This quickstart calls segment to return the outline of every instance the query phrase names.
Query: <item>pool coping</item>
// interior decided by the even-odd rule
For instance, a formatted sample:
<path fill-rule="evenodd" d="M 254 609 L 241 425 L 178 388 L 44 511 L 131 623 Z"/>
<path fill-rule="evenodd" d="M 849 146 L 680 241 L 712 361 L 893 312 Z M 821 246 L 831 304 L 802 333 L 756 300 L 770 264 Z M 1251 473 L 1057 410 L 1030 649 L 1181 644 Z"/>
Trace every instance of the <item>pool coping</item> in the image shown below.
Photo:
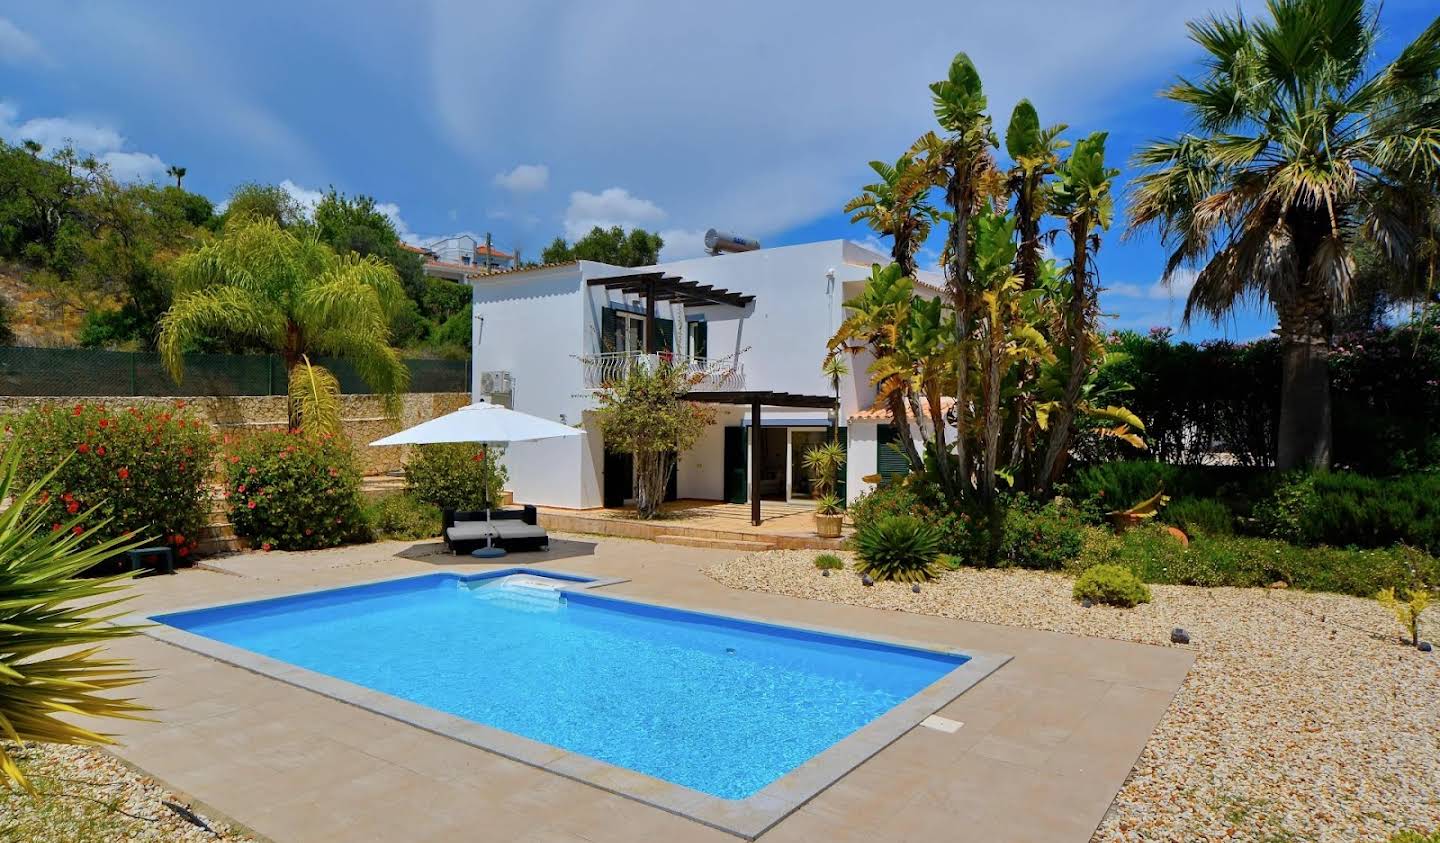
<path fill-rule="evenodd" d="M 114 622 L 141 626 L 145 636 L 475 747 L 701 823 L 745 839 L 755 839 L 1012 659 L 1009 655 L 942 646 L 933 643 L 757 617 L 735 612 L 708 612 L 664 602 L 592 593 L 597 589 L 629 581 L 558 570 L 518 566 L 480 572 L 443 568 L 431 573 L 379 578 L 340 586 L 319 587 L 246 600 L 233 600 L 129 615 Z M 559 591 L 586 592 L 589 599 L 659 608 L 703 616 L 951 655 L 964 655 L 967 661 L 749 797 L 737 800 L 725 799 L 461 717 L 158 622 L 155 617 L 359 588 L 444 573 L 468 579 L 524 574 L 575 579 Z"/>

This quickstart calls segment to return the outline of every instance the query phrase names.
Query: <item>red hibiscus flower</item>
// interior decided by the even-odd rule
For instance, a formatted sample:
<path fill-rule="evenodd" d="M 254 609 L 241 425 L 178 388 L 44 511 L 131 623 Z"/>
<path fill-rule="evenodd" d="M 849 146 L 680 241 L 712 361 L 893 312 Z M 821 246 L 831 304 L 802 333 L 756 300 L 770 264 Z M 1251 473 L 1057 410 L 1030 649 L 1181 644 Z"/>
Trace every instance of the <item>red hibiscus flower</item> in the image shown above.
<path fill-rule="evenodd" d="M 87 454 L 90 450 L 90 446 L 86 443 L 82 443 L 77 446 L 77 451 L 81 454 Z"/>
<path fill-rule="evenodd" d="M 72 528 L 73 535 L 78 536 L 82 535 L 84 531 L 82 526 L 78 525 Z"/>
<path fill-rule="evenodd" d="M 247 505 L 249 509 L 255 509 L 258 503 L 254 500 L 250 500 Z"/>
<path fill-rule="evenodd" d="M 106 448 L 102 445 L 96 448 L 96 454 L 103 457 L 106 453 Z"/>
<path fill-rule="evenodd" d="M 98 422 L 98 426 L 102 429 L 108 428 L 109 424 L 109 420 L 106 418 L 101 418 Z"/>
<path fill-rule="evenodd" d="M 78 512 L 79 506 L 79 502 L 71 500 L 66 506 L 67 513 L 73 514 Z"/>
<path fill-rule="evenodd" d="M 130 473 L 126 467 L 122 467 L 117 470 L 117 474 L 119 478 L 123 480 L 128 478 L 130 475 Z"/>
<path fill-rule="evenodd" d="M 266 543 L 262 543 L 261 547 L 262 551 L 267 552 L 271 551 L 271 544 L 267 542 Z"/>

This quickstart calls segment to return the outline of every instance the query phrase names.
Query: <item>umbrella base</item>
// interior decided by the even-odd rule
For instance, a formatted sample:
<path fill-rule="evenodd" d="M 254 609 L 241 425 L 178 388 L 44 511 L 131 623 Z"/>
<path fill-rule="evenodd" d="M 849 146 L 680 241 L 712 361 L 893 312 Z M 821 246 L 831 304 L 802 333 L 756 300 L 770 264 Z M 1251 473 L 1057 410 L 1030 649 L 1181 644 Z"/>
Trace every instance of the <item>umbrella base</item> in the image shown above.
<path fill-rule="evenodd" d="M 470 555 L 476 558 L 498 558 L 503 557 L 508 553 L 505 549 L 498 547 L 484 547 L 472 551 Z"/>

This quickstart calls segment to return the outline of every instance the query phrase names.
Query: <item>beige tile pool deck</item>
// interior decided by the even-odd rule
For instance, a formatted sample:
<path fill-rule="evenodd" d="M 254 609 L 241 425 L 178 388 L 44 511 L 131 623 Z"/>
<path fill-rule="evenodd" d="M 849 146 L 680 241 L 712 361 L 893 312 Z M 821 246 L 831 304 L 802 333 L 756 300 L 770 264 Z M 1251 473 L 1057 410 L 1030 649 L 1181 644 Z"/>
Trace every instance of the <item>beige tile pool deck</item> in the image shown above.
<path fill-rule="evenodd" d="M 1190 654 L 1177 650 L 730 590 L 703 575 L 702 568 L 734 553 L 633 541 L 558 536 L 547 554 L 515 554 L 495 565 L 439 553 L 437 544 L 381 543 L 306 554 L 248 554 L 213 561 L 214 569 L 140 580 L 132 609 L 146 614 L 204 604 L 245 600 L 444 569 L 470 572 L 523 565 L 628 580 L 598 592 L 695 609 L 1010 655 L 1012 660 L 937 712 L 965 725 L 953 734 L 922 727 L 911 729 L 762 834 L 761 841 L 865 840 L 1088 841 L 1191 664 Z M 735 836 L 680 816 L 155 639 L 144 637 L 118 643 L 114 649 L 155 676 L 135 696 L 155 709 L 155 722 L 123 724 L 117 755 L 274 841 L 504 841 L 737 840 Z"/>

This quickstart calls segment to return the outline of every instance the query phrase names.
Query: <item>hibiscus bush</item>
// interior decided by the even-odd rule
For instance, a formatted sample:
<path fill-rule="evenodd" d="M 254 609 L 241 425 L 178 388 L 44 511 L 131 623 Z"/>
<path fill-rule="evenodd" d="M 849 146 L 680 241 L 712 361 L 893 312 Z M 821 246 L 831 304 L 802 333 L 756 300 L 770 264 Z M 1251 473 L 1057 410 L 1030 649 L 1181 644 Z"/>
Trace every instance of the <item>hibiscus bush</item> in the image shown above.
<path fill-rule="evenodd" d="M 193 553 L 199 528 L 206 523 L 209 503 L 205 481 L 213 465 L 215 445 L 209 426 L 186 407 L 183 402 L 114 408 L 99 404 L 47 405 L 22 413 L 9 422 L 11 441 L 22 449 L 17 478 L 21 486 L 39 482 L 53 469 L 60 466 L 33 504 L 43 509 L 54 530 L 93 509 L 90 519 L 69 529 L 83 534 L 89 530 L 86 546 L 132 533 L 148 545 L 170 545 L 181 562 Z"/>
<path fill-rule="evenodd" d="M 333 436 L 309 437 L 298 433 L 262 432 L 242 437 L 228 446 L 224 461 L 231 520 L 237 532 L 261 550 L 281 549 L 298 550 L 332 547 L 362 535 L 365 529 L 361 515 L 360 484 L 361 474 L 347 441 Z"/>

